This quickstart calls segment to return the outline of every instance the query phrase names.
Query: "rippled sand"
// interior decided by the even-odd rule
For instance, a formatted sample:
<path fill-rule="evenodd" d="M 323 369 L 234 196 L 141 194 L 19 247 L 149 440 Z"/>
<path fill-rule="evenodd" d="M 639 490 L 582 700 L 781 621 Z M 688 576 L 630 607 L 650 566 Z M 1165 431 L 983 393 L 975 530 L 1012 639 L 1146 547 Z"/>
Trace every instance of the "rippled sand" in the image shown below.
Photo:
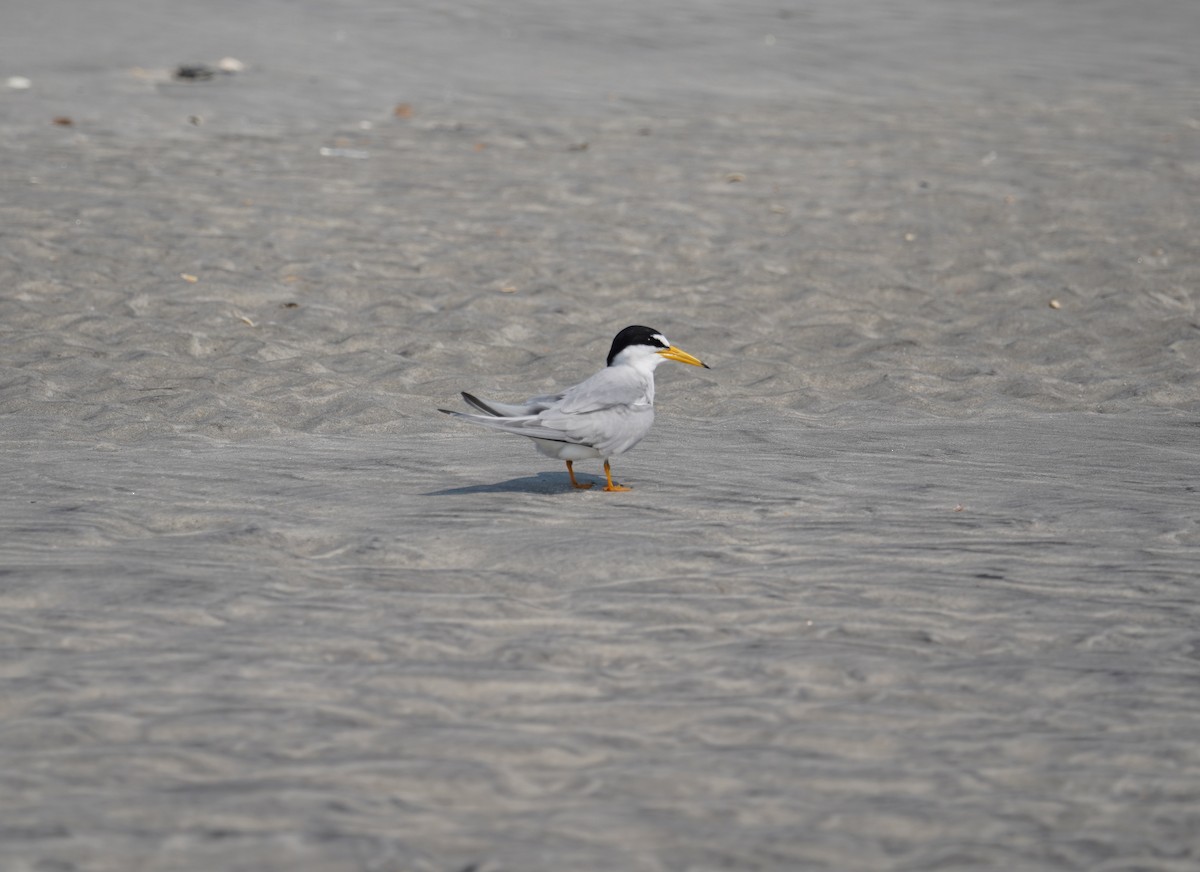
<path fill-rule="evenodd" d="M 0 867 L 17 870 L 953 870 L 1189 870 L 1200 864 L 1200 326 L 1195 208 L 1200 199 L 1200 67 L 1190 45 L 1200 14 L 1193 3 L 1109 4 L 1088 17 L 1073 4 L 815 4 L 793 13 L 768 4 L 621 4 L 584 13 L 552 5 L 251 4 L 220 17 L 194 3 L 148 13 L 131 1 L 79 8 L 55 1 L 0 13 L 0 56 L 33 87 L 0 91 Z M 563 469 L 518 440 L 479 432 L 436 414 L 464 389 L 517 398 L 586 376 L 602 363 L 613 332 L 631 322 L 652 324 L 714 368 L 660 367 L 657 428 L 613 469 L 631 493 L 572 492 Z M 242 59 L 245 71 L 196 83 L 171 80 L 175 63 Z"/>

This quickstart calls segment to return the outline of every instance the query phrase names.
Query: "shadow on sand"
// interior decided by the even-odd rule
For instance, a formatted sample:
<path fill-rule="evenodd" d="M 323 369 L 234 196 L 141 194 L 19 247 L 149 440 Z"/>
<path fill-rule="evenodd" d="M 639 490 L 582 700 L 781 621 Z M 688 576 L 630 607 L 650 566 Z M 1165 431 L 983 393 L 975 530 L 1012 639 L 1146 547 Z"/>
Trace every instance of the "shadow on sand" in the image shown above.
<path fill-rule="evenodd" d="M 527 476 L 494 483 L 443 489 L 424 493 L 425 496 L 438 496 L 503 493 L 570 494 L 583 491 L 577 491 L 571 487 L 568 477 L 564 473 L 550 472 L 543 472 L 533 476 Z M 595 489 L 603 489 L 606 481 L 602 478 L 577 473 L 576 477 L 581 483 L 591 482 Z"/>

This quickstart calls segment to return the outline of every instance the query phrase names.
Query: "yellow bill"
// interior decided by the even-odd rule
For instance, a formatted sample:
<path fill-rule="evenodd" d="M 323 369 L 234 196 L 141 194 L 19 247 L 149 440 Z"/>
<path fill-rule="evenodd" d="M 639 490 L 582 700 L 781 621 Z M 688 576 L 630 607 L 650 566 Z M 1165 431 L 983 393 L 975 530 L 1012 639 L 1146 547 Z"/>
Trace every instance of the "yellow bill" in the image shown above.
<path fill-rule="evenodd" d="M 705 368 L 710 368 L 697 358 L 675 346 L 671 346 L 657 352 L 667 359 L 691 365 L 698 366 Z"/>

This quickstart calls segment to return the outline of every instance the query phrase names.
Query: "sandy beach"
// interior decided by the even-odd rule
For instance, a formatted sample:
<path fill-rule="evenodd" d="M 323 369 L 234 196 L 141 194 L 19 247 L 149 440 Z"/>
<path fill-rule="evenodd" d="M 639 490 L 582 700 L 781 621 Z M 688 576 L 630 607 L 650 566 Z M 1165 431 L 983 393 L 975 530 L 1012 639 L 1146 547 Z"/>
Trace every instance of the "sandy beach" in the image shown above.
<path fill-rule="evenodd" d="M 795 9 L 762 2 L 462 3 L 46 3 L 0 9 L 0 870 L 263 870 L 469 872 L 722 870 L 1192 872 L 1200 863 L 1200 72 L 1195 2 L 818 2 Z M 562 464 L 438 414 L 465 390 L 513 400 L 576 382 L 599 368 L 617 329 L 651 324 L 713 368 L 660 367 L 655 430 L 612 468 L 631 493 L 573 492 Z M 603 481 L 598 463 L 580 463 L 581 479 Z"/>

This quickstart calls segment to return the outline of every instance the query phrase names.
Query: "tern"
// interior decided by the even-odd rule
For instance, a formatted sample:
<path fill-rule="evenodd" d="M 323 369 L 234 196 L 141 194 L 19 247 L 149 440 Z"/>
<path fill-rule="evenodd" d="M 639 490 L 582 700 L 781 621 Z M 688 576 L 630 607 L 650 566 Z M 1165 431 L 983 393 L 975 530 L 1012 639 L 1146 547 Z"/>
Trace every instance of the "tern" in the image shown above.
<path fill-rule="evenodd" d="M 531 439 L 539 453 L 565 462 L 572 487 L 586 490 L 593 485 L 576 481 L 573 462 L 602 458 L 607 484 L 604 491 L 627 491 L 631 488 L 613 483 L 609 458 L 630 450 L 647 435 L 654 421 L 654 369 L 666 359 L 709 369 L 701 360 L 671 344 L 660 331 L 644 326 L 629 326 L 619 332 L 613 340 L 606 367 L 582 382 L 557 393 L 534 397 L 522 403 L 510 404 L 484 400 L 463 391 L 462 398 L 480 414 L 438 410 L 471 423 Z"/>

